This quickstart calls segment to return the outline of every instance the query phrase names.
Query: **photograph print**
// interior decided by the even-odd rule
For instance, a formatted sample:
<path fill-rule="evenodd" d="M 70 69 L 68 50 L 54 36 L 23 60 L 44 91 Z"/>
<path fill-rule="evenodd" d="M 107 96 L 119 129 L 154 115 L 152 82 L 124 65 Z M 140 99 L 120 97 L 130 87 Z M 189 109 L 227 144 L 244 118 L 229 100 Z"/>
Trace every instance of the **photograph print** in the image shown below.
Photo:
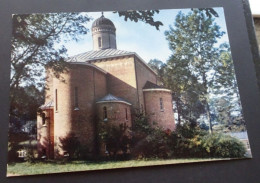
<path fill-rule="evenodd" d="M 118 11 L 110 12 L 23 14 L 13 14 L 12 21 L 10 95 L 10 111 L 7 176 L 16 176 L 96 170 L 146 166 L 252 158 L 232 57 L 223 8 L 219 7 L 204 8 Z"/>

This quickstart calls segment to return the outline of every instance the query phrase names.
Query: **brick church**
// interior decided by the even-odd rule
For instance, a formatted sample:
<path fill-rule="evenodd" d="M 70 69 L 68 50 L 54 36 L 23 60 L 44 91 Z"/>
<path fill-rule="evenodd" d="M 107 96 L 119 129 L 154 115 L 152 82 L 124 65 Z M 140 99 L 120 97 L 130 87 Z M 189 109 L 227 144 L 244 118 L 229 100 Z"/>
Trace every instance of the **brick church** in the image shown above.
<path fill-rule="evenodd" d="M 62 148 L 60 139 L 65 137 L 71 133 L 75 133 L 81 145 L 86 145 L 90 150 L 94 148 L 94 141 L 97 134 L 95 127 L 96 123 L 109 123 L 117 125 L 122 124 L 126 125 L 131 128 L 136 111 L 140 111 L 149 116 L 150 123 L 156 122 L 158 126 L 166 130 L 174 130 L 175 124 L 173 111 L 171 91 L 158 85 L 157 84 L 157 75 L 146 63 L 141 57 L 134 52 L 123 51 L 117 49 L 116 38 L 116 29 L 112 21 L 102 16 L 94 21 L 92 25 L 93 50 L 67 58 L 68 69 L 57 78 L 51 69 L 46 69 L 46 80 L 45 103 L 39 108 L 41 109 L 37 116 L 37 132 L 38 150 L 39 154 L 47 156 L 47 158 L 56 158 L 62 156 L 66 153 Z"/>

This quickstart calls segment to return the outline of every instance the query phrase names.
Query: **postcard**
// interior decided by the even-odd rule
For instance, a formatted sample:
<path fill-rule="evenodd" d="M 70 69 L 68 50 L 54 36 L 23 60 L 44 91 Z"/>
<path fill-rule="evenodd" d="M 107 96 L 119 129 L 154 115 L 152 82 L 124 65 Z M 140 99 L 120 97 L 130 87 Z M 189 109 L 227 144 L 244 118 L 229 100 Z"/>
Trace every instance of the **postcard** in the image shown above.
<path fill-rule="evenodd" d="M 136 167 L 197 162 L 252 158 L 235 72 L 225 19 L 224 9 L 220 7 L 207 7 L 203 8 L 117 11 L 28 14 L 13 14 L 12 19 L 12 38 L 10 92 L 10 110 L 7 176 L 19 176 L 54 173 Z"/>

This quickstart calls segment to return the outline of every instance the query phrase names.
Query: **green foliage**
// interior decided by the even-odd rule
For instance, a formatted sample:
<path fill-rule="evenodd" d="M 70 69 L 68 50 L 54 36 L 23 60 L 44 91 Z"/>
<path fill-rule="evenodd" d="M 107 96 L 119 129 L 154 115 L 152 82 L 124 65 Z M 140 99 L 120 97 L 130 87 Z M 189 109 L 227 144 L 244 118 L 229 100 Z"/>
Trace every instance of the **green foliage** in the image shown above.
<path fill-rule="evenodd" d="M 190 124 L 186 124 L 181 126 L 177 126 L 177 130 L 172 133 L 171 142 L 171 148 L 173 151 L 172 153 L 173 157 L 177 157 L 181 158 L 190 157 L 205 158 L 209 157 L 214 158 L 243 158 L 246 152 L 244 144 L 237 139 L 230 136 L 219 133 L 215 133 L 209 134 L 204 130 L 202 130 L 196 126 L 194 128 Z"/>
<path fill-rule="evenodd" d="M 170 144 L 172 152 L 172 156 L 175 157 L 181 158 L 192 157 L 203 157 L 202 142 L 202 137 L 208 133 L 204 130 L 202 130 L 197 126 L 193 124 L 187 123 L 182 124 L 184 125 L 179 125 L 177 126 L 175 131 L 172 133 L 171 138 L 171 144 Z"/>
<path fill-rule="evenodd" d="M 14 15 L 12 19 L 13 25 L 11 55 L 11 89 L 19 87 L 22 82 L 26 82 L 28 84 L 42 84 L 42 82 L 39 78 L 44 73 L 42 71 L 45 65 L 50 61 L 58 61 L 63 60 L 63 57 L 66 56 L 66 48 L 63 46 L 57 47 L 56 43 L 60 43 L 62 38 L 65 41 L 72 40 L 79 41 L 80 36 L 86 34 L 88 30 L 84 26 L 89 20 L 88 15 L 77 13 L 49 13 L 45 14 L 32 14 Z"/>
<path fill-rule="evenodd" d="M 90 158 L 90 152 L 89 147 L 85 145 L 84 147 L 84 145 L 80 145 L 79 148 L 77 158 L 78 159 L 86 160 Z"/>
<path fill-rule="evenodd" d="M 220 38 L 224 35 L 220 28 L 214 21 L 213 16 L 218 16 L 214 9 L 201 8 L 193 10 L 185 15 L 181 12 L 177 15 L 173 26 L 170 26 L 169 30 L 165 32 L 166 38 L 169 42 L 169 46 L 172 51 L 172 55 L 164 68 L 166 73 L 163 80 L 165 85 L 173 91 L 173 97 L 178 115 L 178 125 L 181 121 L 186 122 L 197 121 L 201 117 L 206 117 L 209 124 L 209 130 L 212 131 L 213 126 L 213 122 L 224 124 L 232 124 L 233 119 L 239 119 L 242 115 L 235 75 L 230 46 L 226 43 L 219 45 L 216 44 Z M 240 125 L 243 125 L 242 120 Z"/>
<path fill-rule="evenodd" d="M 214 19 L 209 16 L 207 18 L 202 10 L 195 9 L 186 15 L 180 12 L 176 18 L 174 28 L 170 26 L 170 30 L 165 32 L 166 38 L 169 42 L 169 46 L 173 53 L 167 63 L 167 72 L 166 85 L 170 87 L 173 91 L 173 98 L 176 103 L 176 107 L 178 114 L 178 123 L 180 123 L 181 119 L 192 120 L 198 119 L 200 115 L 204 113 L 210 119 L 208 100 L 208 90 L 210 83 L 210 79 L 207 73 L 214 68 L 214 64 L 213 60 L 217 60 L 218 50 L 214 47 L 217 41 L 224 33 L 220 31 L 220 27 L 213 23 Z"/>
<path fill-rule="evenodd" d="M 19 143 L 9 142 L 8 143 L 8 160 L 9 164 L 11 162 L 17 162 L 19 160 L 18 155 L 18 150 L 20 150 L 21 146 L 19 145 L 17 144 Z"/>
<path fill-rule="evenodd" d="M 123 16 L 125 21 L 129 20 L 128 19 L 135 22 L 141 21 L 155 27 L 158 31 L 159 29 L 159 27 L 163 25 L 162 22 L 158 21 L 154 21 L 154 15 L 159 13 L 159 10 L 149 10 L 137 11 L 134 10 L 130 11 L 125 11 L 113 12 L 118 14 L 120 17 Z"/>
<path fill-rule="evenodd" d="M 138 159 L 147 158 L 163 158 L 161 159 L 169 158 L 171 154 L 170 155 L 171 151 L 169 145 L 168 146 L 169 141 L 170 133 L 169 133 L 158 128 L 157 129 L 153 129 L 150 133 L 150 134 L 142 138 L 138 138 L 140 139 L 134 143 L 132 149 L 132 153 L 133 157 Z M 135 136 L 132 138 L 136 138 Z"/>
<path fill-rule="evenodd" d="M 80 143 L 77 136 L 73 133 L 69 133 L 66 137 L 60 137 L 59 139 L 61 144 L 60 147 L 69 155 L 68 158 L 68 159 L 72 160 L 71 159 L 79 158 Z"/>
<path fill-rule="evenodd" d="M 101 141 L 106 147 L 106 151 L 107 151 L 109 156 L 117 157 L 116 156 L 117 154 L 120 150 L 124 153 L 122 154 L 126 154 L 129 146 L 130 140 L 130 138 L 128 132 L 128 127 L 124 124 L 120 124 L 119 126 L 113 125 L 115 124 L 103 123 L 101 122 L 99 125 L 99 129 L 98 134 Z"/>
<path fill-rule="evenodd" d="M 20 87 L 16 89 L 11 90 L 10 93 L 10 124 L 11 128 L 9 129 L 11 133 L 18 132 L 20 131 L 23 124 L 27 121 L 35 120 L 37 115 L 38 107 L 43 103 L 44 99 L 44 91 L 42 90 L 37 89 L 34 85 L 29 85 L 31 86 Z"/>
<path fill-rule="evenodd" d="M 123 11 L 115 12 L 113 13 L 118 13 L 118 15 L 124 17 L 124 20 L 127 21 L 128 19 L 135 22 L 141 21 L 155 27 L 158 31 L 161 25 L 162 27 L 163 25 L 163 23 L 159 21 L 155 21 L 154 19 L 154 15 L 157 14 L 159 14 L 160 11 L 158 10 L 144 10 L 138 11 L 133 10 L 129 11 Z M 201 11 L 205 12 L 206 16 L 208 16 L 210 19 L 212 16 L 217 17 L 218 17 L 218 15 L 216 11 L 212 8 L 200 8 Z"/>
<path fill-rule="evenodd" d="M 142 113 L 138 113 L 140 114 L 137 114 L 133 123 L 132 136 L 132 146 L 131 151 L 134 158 L 166 158 L 170 156 L 170 150 L 168 144 L 168 140 L 170 133 L 169 131 L 164 131 L 161 129 L 157 127 L 156 123 L 155 122 L 152 126 L 149 122 L 149 118 Z"/>
<path fill-rule="evenodd" d="M 228 135 L 213 133 L 215 134 L 210 134 L 203 137 L 202 142 L 203 149 L 204 149 L 209 157 L 213 157 L 232 158 L 240 158 L 245 156 L 246 150 L 243 143 L 241 142 L 237 139 Z"/>
<path fill-rule="evenodd" d="M 134 133 L 138 133 L 147 135 L 151 133 L 153 129 L 152 128 L 149 122 L 149 117 L 145 115 L 142 113 L 137 113 L 135 116 L 133 123 L 132 129 Z"/>
<path fill-rule="evenodd" d="M 29 140 L 29 138 L 28 134 L 21 132 L 17 132 L 14 128 L 10 128 L 9 130 L 8 139 L 8 162 L 16 162 L 19 160 L 18 156 L 18 152 L 17 151 L 24 147 L 19 143 L 27 140 Z"/>
<path fill-rule="evenodd" d="M 34 156 L 33 148 L 31 147 L 30 147 L 26 149 L 26 155 L 24 159 L 26 161 L 30 163 L 35 163 L 36 159 Z"/>

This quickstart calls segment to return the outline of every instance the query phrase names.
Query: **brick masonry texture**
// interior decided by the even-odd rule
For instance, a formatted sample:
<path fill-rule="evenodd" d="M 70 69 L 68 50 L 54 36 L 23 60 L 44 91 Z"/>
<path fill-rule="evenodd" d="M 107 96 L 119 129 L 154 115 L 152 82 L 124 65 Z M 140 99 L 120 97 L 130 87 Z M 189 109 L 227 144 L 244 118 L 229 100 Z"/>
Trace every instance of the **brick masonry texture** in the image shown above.
<path fill-rule="evenodd" d="M 155 123 L 160 127 L 165 130 L 169 129 L 171 131 L 175 129 L 175 123 L 173 111 L 172 99 L 171 92 L 161 91 L 145 91 L 144 94 L 145 108 L 146 114 L 149 118 L 150 123 L 153 125 L 153 122 L 157 122 Z M 163 109 L 161 111 L 160 101 L 160 97 L 162 100 Z"/>
<path fill-rule="evenodd" d="M 130 128 L 136 112 L 140 109 L 150 117 L 150 123 L 156 121 L 158 125 L 164 129 L 174 130 L 175 127 L 173 115 L 171 92 L 167 91 L 143 91 L 143 88 L 147 81 L 157 84 L 157 76 L 134 52 L 118 51 L 115 52 L 116 46 L 116 39 L 115 28 L 112 22 L 102 16 L 93 23 L 94 27 L 92 31 L 94 50 L 100 50 L 94 57 L 91 53 L 86 61 L 84 56 L 76 57 L 83 60 L 71 59 L 72 62 L 68 61 L 69 65 L 66 71 L 60 74 L 60 77 L 57 78 L 51 69 L 46 68 L 46 73 L 45 106 L 53 100 L 53 106 L 47 109 L 44 107 L 42 112 L 48 117 L 46 124 L 42 126 L 42 120 L 41 113 L 38 114 L 37 121 L 37 130 L 38 147 L 39 155 L 46 151 L 47 158 L 57 158 L 61 157 L 66 153 L 60 141 L 61 138 L 65 138 L 72 133 L 77 137 L 80 142 L 81 146 L 87 147 L 92 154 L 98 151 L 97 146 L 98 123 L 108 123 L 116 125 L 124 124 Z M 102 98 L 111 93 L 116 98 L 111 98 L 111 101 L 102 101 L 102 103 L 97 103 Z M 104 107 L 107 107 L 107 120 L 104 121 Z M 163 101 L 163 111 L 161 111 L 160 104 L 160 97 Z M 111 55 L 103 56 L 101 55 L 108 51 Z M 121 101 L 126 101 L 132 105 L 129 105 Z M 104 50 L 111 47 L 113 49 Z M 105 150 L 104 147 L 99 150 Z"/>
<path fill-rule="evenodd" d="M 138 107 L 142 110 L 144 107 L 143 89 L 144 86 L 147 81 L 149 81 L 156 84 L 157 82 L 156 74 L 149 69 L 137 58 L 135 58 L 135 64 L 137 81 L 138 95 L 139 99 L 139 103 L 140 103 Z"/>
<path fill-rule="evenodd" d="M 105 73 L 90 65 L 78 64 L 72 64 L 68 67 L 67 71 L 61 74 L 59 78 L 56 78 L 51 70 L 47 70 L 46 88 L 46 103 L 50 101 L 54 101 L 53 112 L 53 116 L 49 123 L 42 127 L 41 125 L 41 117 L 38 115 L 38 132 L 39 150 L 46 149 L 48 157 L 52 157 L 54 151 L 54 158 L 58 158 L 65 153 L 60 142 L 60 138 L 65 138 L 68 134 L 73 133 L 78 137 L 80 144 L 89 148 L 90 152 L 94 152 L 95 144 L 97 119 L 103 119 L 103 107 L 107 104 L 108 120 L 111 124 L 119 125 L 123 123 L 130 127 L 132 126 L 132 120 L 137 109 L 142 108 L 149 117 L 151 125 L 155 120 L 156 124 L 164 129 L 174 130 L 175 126 L 174 122 L 173 113 L 171 93 L 164 91 L 149 91 L 143 92 L 143 88 L 146 82 L 149 81 L 156 84 L 157 80 L 156 75 L 134 55 L 130 56 L 105 59 L 91 62 L 108 73 Z M 96 101 L 109 93 L 122 98 L 133 105 L 132 106 L 122 103 L 118 103 L 96 104 Z M 163 112 L 160 108 L 160 98 L 163 98 Z M 126 119 L 125 109 L 127 112 L 128 119 Z"/>
<path fill-rule="evenodd" d="M 132 56 L 128 57 L 123 57 L 98 61 L 93 63 L 94 64 L 99 67 L 108 72 L 107 80 L 108 92 L 115 96 L 123 98 L 127 101 L 131 103 L 134 107 L 138 107 L 138 100 L 137 93 L 136 80 L 135 69 L 134 58 L 135 57 Z"/>

